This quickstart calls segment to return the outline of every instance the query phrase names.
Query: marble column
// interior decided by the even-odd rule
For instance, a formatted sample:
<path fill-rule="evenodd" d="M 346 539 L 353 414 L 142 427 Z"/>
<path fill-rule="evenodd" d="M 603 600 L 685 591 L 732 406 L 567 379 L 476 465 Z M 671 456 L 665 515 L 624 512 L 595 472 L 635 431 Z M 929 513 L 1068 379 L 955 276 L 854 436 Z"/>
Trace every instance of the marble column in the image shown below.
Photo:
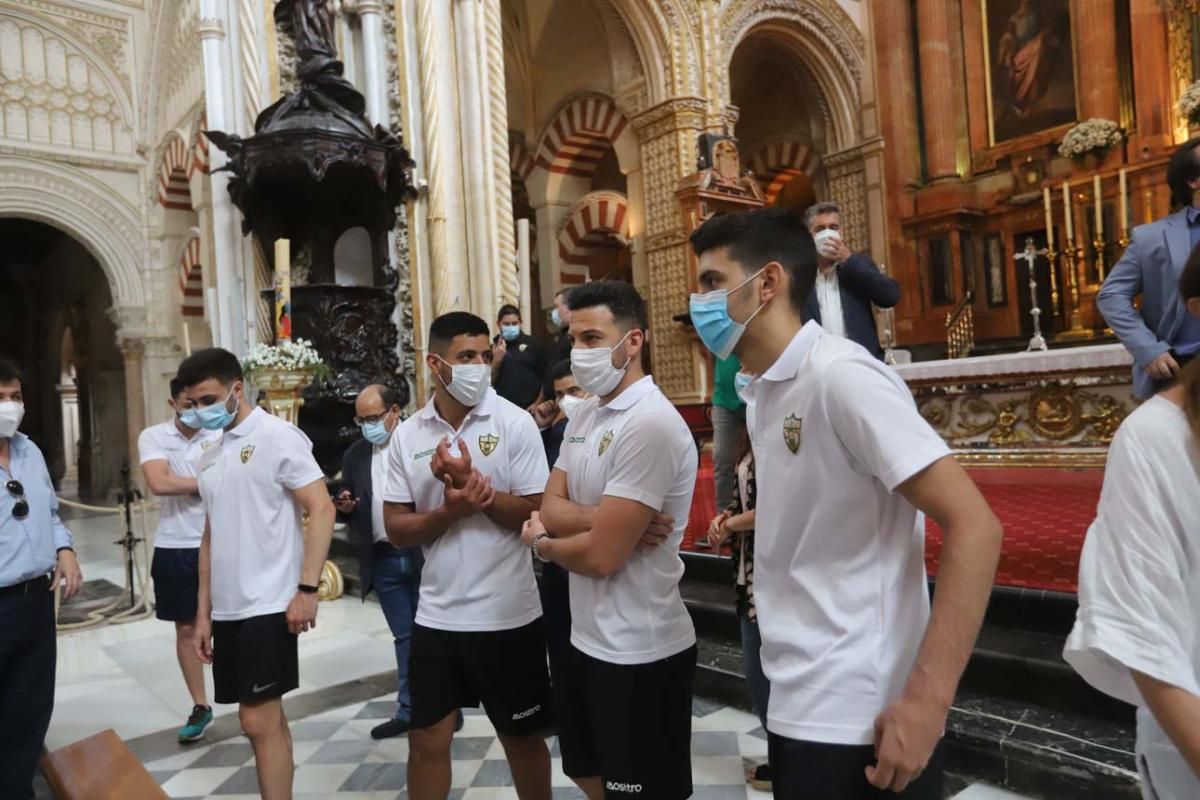
<path fill-rule="evenodd" d="M 688 297 L 695 287 L 689 266 L 687 232 L 684 228 L 682 209 L 675 193 L 681 179 L 695 170 L 697 136 L 704 128 L 708 103 L 704 98 L 678 96 L 636 115 L 631 121 L 639 139 L 646 200 L 646 251 L 652 336 L 650 342 L 656 381 L 671 400 L 678 404 L 697 404 L 706 402 L 705 381 L 707 358 L 693 339 L 672 317 L 687 307 Z"/>
<path fill-rule="evenodd" d="M 126 451 L 131 467 L 135 468 L 134 477 L 137 478 L 137 440 L 140 433 L 147 425 L 145 399 L 145 385 L 143 373 L 143 340 L 118 331 L 118 341 L 124 364 L 125 399 L 127 434 Z"/>
<path fill-rule="evenodd" d="M 1083 119 L 1101 118 L 1119 122 L 1120 110 L 1114 0 L 1077 0 L 1073 21 L 1077 28 L 1078 54 L 1077 63 L 1083 66 L 1078 77 L 1078 84 L 1081 90 L 1080 109 Z"/>
<path fill-rule="evenodd" d="M 358 14 L 361 26 L 365 72 L 363 91 L 366 101 L 368 117 L 372 123 L 388 127 L 388 105 L 387 66 L 385 62 L 385 36 L 382 16 L 383 12 L 382 0 L 358 0 L 353 10 Z"/>
<path fill-rule="evenodd" d="M 956 112 L 954 100 L 954 76 L 950 45 L 951 29 L 945 0 L 917 0 L 917 32 L 919 41 L 920 69 L 927 177 L 930 183 L 958 177 L 956 161 Z"/>
<path fill-rule="evenodd" d="M 246 344 L 246 328 L 245 289 L 241 266 L 240 226 L 237 213 L 228 194 L 228 172 L 216 172 L 227 160 L 223 152 L 214 146 L 210 151 L 213 250 L 219 308 L 216 315 L 217 324 L 213 332 L 216 345 L 243 356 Z M 223 17 L 224 5 L 216 0 L 202 0 L 200 33 L 204 63 L 206 118 L 211 130 L 235 131 L 237 116 L 232 106 L 228 70 L 232 61 L 226 37 L 226 25 Z"/>

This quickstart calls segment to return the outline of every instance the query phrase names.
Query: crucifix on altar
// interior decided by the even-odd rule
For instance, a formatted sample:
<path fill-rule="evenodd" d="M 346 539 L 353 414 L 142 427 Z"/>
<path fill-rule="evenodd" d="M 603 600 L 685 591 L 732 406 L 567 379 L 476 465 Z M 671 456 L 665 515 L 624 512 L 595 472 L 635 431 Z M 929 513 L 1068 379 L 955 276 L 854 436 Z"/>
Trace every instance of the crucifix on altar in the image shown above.
<path fill-rule="evenodd" d="M 1037 296 L 1037 285 L 1035 267 L 1035 262 L 1039 256 L 1044 256 L 1049 252 L 1045 248 L 1037 249 L 1032 238 L 1027 236 L 1024 250 L 1013 258 L 1018 261 L 1025 260 L 1028 268 L 1031 303 L 1030 313 L 1032 317 L 1034 331 L 1026 351 L 1046 351 L 1048 347 L 1041 330 L 1040 317 L 1042 313 Z"/>

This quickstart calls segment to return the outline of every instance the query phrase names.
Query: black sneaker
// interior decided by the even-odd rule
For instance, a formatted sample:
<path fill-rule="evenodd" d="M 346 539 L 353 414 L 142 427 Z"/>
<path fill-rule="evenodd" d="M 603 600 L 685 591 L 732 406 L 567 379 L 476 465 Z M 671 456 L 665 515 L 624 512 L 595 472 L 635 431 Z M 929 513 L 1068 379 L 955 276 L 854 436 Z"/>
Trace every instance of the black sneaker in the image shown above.
<path fill-rule="evenodd" d="M 748 776 L 748 782 L 752 788 L 759 791 L 768 792 L 772 792 L 772 784 L 770 768 L 768 764 L 761 764 L 755 768 L 753 772 Z"/>
<path fill-rule="evenodd" d="M 378 740 L 396 737 L 407 733 L 409 729 L 409 721 L 393 719 L 380 724 L 371 730 L 371 738 Z"/>

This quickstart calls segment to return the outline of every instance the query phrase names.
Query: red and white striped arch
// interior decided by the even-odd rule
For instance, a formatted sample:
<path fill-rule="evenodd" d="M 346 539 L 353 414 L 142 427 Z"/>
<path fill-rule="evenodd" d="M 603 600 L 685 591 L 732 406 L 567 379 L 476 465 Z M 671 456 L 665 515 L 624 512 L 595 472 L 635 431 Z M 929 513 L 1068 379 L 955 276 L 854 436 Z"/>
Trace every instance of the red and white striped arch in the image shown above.
<path fill-rule="evenodd" d="M 206 113 L 201 113 L 195 131 L 191 162 L 189 166 L 187 176 L 189 181 L 197 171 L 205 175 L 209 174 L 209 142 L 203 131 L 207 128 Z"/>
<path fill-rule="evenodd" d="M 619 193 L 608 191 L 597 191 L 584 196 L 574 205 L 561 226 L 558 237 L 558 245 L 560 260 L 560 280 L 563 285 L 574 285 L 586 282 L 589 277 L 588 270 L 591 257 L 603 250 L 627 246 L 630 236 L 629 212 L 627 199 Z"/>
<path fill-rule="evenodd" d="M 203 301 L 203 277 L 201 261 L 201 244 L 198 231 L 193 229 L 181 250 L 178 264 L 180 285 L 182 299 L 181 312 L 186 317 L 202 317 L 204 312 Z"/>
<path fill-rule="evenodd" d="M 521 181 L 527 180 L 534 169 L 536 164 L 526 145 L 524 138 L 519 132 L 509 130 L 510 156 L 510 166 L 512 175 Z"/>
<path fill-rule="evenodd" d="M 810 145 L 796 140 L 777 140 L 763 145 L 754 151 L 746 158 L 747 166 L 751 169 L 763 190 L 769 205 L 774 203 L 783 187 L 796 177 L 803 174 L 811 177 L 819 165 L 819 158 Z"/>
<path fill-rule="evenodd" d="M 158 200 L 164 208 L 191 211 L 193 207 L 191 200 L 189 184 L 189 149 L 183 137 L 174 132 L 165 148 L 159 166 L 159 179 Z"/>
<path fill-rule="evenodd" d="M 588 178 L 594 173 L 596 166 L 628 125 L 628 121 L 610 98 L 599 96 L 587 96 L 576 99 L 561 110 L 547 128 L 541 139 L 535 163 L 552 173 Z"/>

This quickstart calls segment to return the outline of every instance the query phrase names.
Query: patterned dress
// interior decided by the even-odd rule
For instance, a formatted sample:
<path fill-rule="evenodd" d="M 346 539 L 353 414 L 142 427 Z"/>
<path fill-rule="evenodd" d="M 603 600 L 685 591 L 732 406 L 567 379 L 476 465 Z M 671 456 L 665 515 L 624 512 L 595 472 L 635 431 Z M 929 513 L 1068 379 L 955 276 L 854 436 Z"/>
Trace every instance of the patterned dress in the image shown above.
<path fill-rule="evenodd" d="M 754 532 L 752 529 L 733 535 L 733 560 L 737 598 L 737 614 L 756 623 L 756 612 L 753 593 L 754 551 Z M 737 489 L 733 500 L 726 510 L 732 515 L 740 514 L 754 509 L 756 496 L 755 462 L 751 451 L 737 464 Z"/>

